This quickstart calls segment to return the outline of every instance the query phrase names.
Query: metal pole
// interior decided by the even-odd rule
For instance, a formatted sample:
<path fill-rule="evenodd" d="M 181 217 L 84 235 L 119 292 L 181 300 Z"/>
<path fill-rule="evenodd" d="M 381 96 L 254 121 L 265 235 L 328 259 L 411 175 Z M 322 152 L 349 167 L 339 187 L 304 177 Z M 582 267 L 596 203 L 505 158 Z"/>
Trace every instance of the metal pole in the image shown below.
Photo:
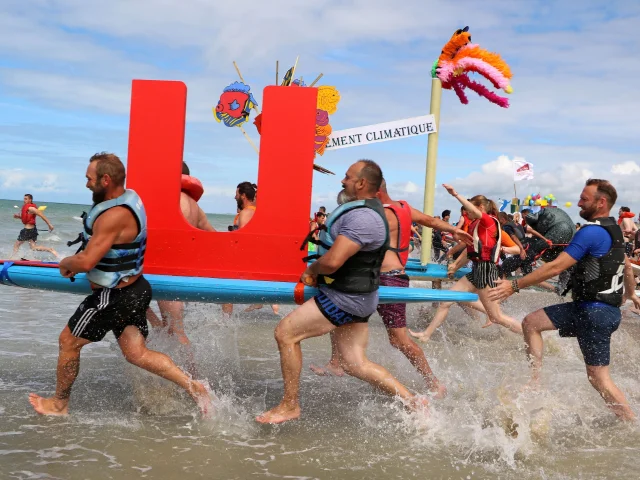
<path fill-rule="evenodd" d="M 438 137 L 440 129 L 440 111 L 442 91 L 441 80 L 433 77 L 432 82 L 430 112 L 434 117 L 436 128 L 436 132 L 428 135 L 428 145 L 424 197 L 424 213 L 433 216 L 434 212 L 434 199 L 435 193 L 434 188 L 436 180 L 437 153 L 438 141 Z M 422 231 L 421 265 L 425 265 L 431 262 L 432 229 L 423 226 Z"/>

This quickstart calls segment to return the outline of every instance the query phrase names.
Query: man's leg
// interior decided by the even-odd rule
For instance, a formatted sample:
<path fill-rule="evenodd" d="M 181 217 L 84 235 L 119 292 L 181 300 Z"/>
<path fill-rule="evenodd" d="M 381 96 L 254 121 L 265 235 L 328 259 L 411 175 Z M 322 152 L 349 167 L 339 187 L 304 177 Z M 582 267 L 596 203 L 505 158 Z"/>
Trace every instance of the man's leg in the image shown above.
<path fill-rule="evenodd" d="M 369 383 L 373 386 L 390 395 L 397 395 L 409 405 L 414 406 L 415 396 L 390 373 L 383 367 L 367 359 L 366 352 L 368 341 L 368 323 L 352 323 L 336 328 L 336 342 L 342 365 L 346 373 Z"/>
<path fill-rule="evenodd" d="M 455 302 L 440 302 L 439 306 L 433 319 L 426 329 L 422 332 L 415 332 L 409 329 L 409 333 L 420 341 L 427 342 L 435 331 L 446 319 L 449 309 Z M 466 277 L 460 278 L 449 291 L 456 291 L 471 292 L 475 291 L 475 288 Z"/>
<path fill-rule="evenodd" d="M 311 371 L 320 376 L 328 376 L 332 375 L 341 377 L 344 376 L 344 370 L 340 364 L 340 360 L 337 349 L 336 345 L 335 336 L 335 330 L 330 332 L 331 348 L 331 358 L 329 362 L 323 367 L 312 364 L 310 366 Z"/>
<path fill-rule="evenodd" d="M 540 378 L 540 373 L 542 365 L 543 349 L 542 331 L 557 330 L 543 309 L 541 309 L 527 315 L 524 319 L 522 324 L 522 328 L 526 349 L 527 358 L 532 372 L 532 377 L 531 381 L 532 385 L 538 385 Z"/>
<path fill-rule="evenodd" d="M 312 298 L 281 320 L 275 330 L 275 336 L 280 354 L 281 365 L 284 387 L 284 395 L 279 405 L 257 417 L 256 420 L 261 423 L 280 423 L 297 418 L 300 414 L 299 397 L 299 381 L 302 365 L 302 354 L 300 342 L 304 339 L 323 335 L 337 328 L 327 320 Z"/>
<path fill-rule="evenodd" d="M 13 251 L 10 258 L 14 258 L 17 254 L 21 245 L 25 242 L 18 240 L 17 240 L 14 245 Z"/>
<path fill-rule="evenodd" d="M 608 407 L 620 418 L 624 420 L 635 420 L 635 414 L 631 409 L 624 394 L 615 384 L 611 378 L 608 366 L 596 366 L 586 365 L 586 369 L 589 381 L 602 397 L 605 401 Z"/>
<path fill-rule="evenodd" d="M 211 399 L 208 392 L 203 384 L 193 379 L 176 366 L 172 359 L 166 355 L 146 348 L 145 338 L 137 327 L 129 325 L 118 338 L 118 343 L 126 360 L 131 363 L 141 368 L 168 380 L 176 384 L 185 390 L 193 399 L 197 404 L 203 414 L 207 414 L 211 405 Z"/>
<path fill-rule="evenodd" d="M 30 239 L 29 244 L 32 250 L 37 251 L 44 251 L 52 254 L 57 257 L 59 256 L 57 252 L 52 248 L 50 248 L 42 246 L 37 245 L 35 241 Z"/>
<path fill-rule="evenodd" d="M 29 393 L 29 401 L 37 413 L 47 415 L 64 415 L 68 414 L 68 405 L 72 386 L 79 372 L 80 360 L 80 349 L 91 342 L 85 339 L 76 337 L 72 335 L 70 328 L 66 326 L 60 335 L 59 340 L 59 356 L 57 366 L 57 377 L 56 392 L 54 396 L 49 398 L 44 398 L 39 396 L 34 393 Z"/>
<path fill-rule="evenodd" d="M 164 324 L 168 324 L 168 335 L 175 335 L 179 342 L 184 346 L 187 357 L 187 370 L 192 377 L 196 377 L 195 359 L 192 346 L 184 330 L 184 303 L 180 301 L 158 301 L 159 307 Z"/>
<path fill-rule="evenodd" d="M 431 392 L 436 394 L 436 398 L 444 398 L 446 395 L 446 387 L 442 385 L 433 373 L 430 367 L 423 350 L 409 337 L 406 326 L 402 328 L 387 328 L 387 332 L 389 339 L 391 345 L 395 348 L 402 352 L 405 356 L 424 378 L 428 388 Z"/>

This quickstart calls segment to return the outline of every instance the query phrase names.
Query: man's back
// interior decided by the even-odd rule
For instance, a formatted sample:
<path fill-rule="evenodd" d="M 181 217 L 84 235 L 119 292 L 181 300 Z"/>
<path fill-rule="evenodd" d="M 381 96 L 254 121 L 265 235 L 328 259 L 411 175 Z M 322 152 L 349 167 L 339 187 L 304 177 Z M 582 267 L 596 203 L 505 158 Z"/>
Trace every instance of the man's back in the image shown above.
<path fill-rule="evenodd" d="M 198 205 L 196 201 L 185 192 L 181 192 L 180 203 L 181 210 L 183 215 L 189 224 L 194 227 L 202 230 L 211 231 L 216 231 L 209 223 L 206 215 Z"/>

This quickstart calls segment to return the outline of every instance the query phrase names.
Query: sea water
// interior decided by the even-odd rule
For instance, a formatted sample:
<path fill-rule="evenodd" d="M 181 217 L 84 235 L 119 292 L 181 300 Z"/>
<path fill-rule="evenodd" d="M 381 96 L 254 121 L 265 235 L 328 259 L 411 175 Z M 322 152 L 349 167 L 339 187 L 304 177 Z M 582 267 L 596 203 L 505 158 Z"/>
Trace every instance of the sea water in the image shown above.
<path fill-rule="evenodd" d="M 522 338 L 497 326 L 481 329 L 483 321 L 473 320 L 454 305 L 445 324 L 423 348 L 435 373 L 448 388 L 449 394 L 444 400 L 433 400 L 428 411 L 411 415 L 397 401 L 352 378 L 317 377 L 309 371 L 309 363 L 324 363 L 331 353 L 327 336 L 303 342 L 304 364 L 301 379 L 301 420 L 278 426 L 257 425 L 253 417 L 279 402 L 283 385 L 273 331 L 279 320 L 268 306 L 245 315 L 240 304 L 230 319 L 224 318 L 219 305 L 187 304 L 185 326 L 193 344 L 199 377 L 208 382 L 218 397 L 214 419 L 200 419 L 193 403 L 176 387 L 130 365 L 123 359 L 112 335 L 83 349 L 80 373 L 73 389 L 69 417 L 42 417 L 34 413 L 26 398 L 31 391 L 46 396 L 54 393 L 58 335 L 83 297 L 0 285 L 0 478 L 25 479 L 217 478 L 374 479 L 409 478 L 432 479 L 563 479 L 638 478 L 640 435 L 637 425 L 618 422 L 586 379 L 584 364 L 575 339 L 560 339 L 555 332 L 546 333 L 542 389 L 533 392 L 522 389 L 529 378 Z M 640 321 L 627 310 L 620 329 L 613 335 L 611 372 L 636 412 L 640 412 L 640 383 L 638 379 Z M 422 380 L 404 356 L 390 346 L 378 315 L 371 318 L 368 357 L 386 367 L 414 392 L 427 393 Z M 45 213 L 56 227 L 53 233 L 41 232 L 38 242 L 68 256 L 78 248 L 65 246 L 81 229 L 79 217 L 89 206 L 49 203 Z M 503 309 L 519 320 L 537 308 L 563 300 L 553 294 L 527 291 L 509 298 Z M 12 218 L 17 201 L 0 201 L 0 257 L 7 259 L 22 224 Z M 174 357 L 182 365 L 186 358 L 178 342 L 161 331 L 151 331 L 149 345 Z M 408 321 L 411 328 L 424 328 L 434 311 L 431 304 L 408 307 Z M 234 216 L 209 215 L 215 228 L 226 231 Z M 50 254 L 30 251 L 26 244 L 20 252 L 23 258 L 50 260 Z M 411 285 L 428 288 L 428 281 Z M 285 315 L 294 307 L 282 306 Z"/>

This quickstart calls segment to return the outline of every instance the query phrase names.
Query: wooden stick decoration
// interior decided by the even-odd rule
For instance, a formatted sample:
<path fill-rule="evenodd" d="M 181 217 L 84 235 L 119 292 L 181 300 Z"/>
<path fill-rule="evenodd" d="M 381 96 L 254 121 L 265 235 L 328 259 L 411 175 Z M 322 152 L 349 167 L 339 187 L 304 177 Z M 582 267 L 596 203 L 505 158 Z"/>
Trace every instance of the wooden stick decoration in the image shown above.
<path fill-rule="evenodd" d="M 310 87 L 312 87 L 322 78 L 323 74 L 324 73 L 320 73 L 315 80 L 311 83 Z"/>
<path fill-rule="evenodd" d="M 233 64 L 239 76 L 241 81 L 246 84 L 245 80 L 244 80 L 242 75 L 240 71 L 238 66 L 234 60 L 233 63 Z"/>
<path fill-rule="evenodd" d="M 246 132 L 242 126 L 240 125 L 239 127 L 245 137 L 251 146 L 253 147 L 257 154 L 259 154 L 259 150 L 258 148 L 251 139 Z"/>
<path fill-rule="evenodd" d="M 294 64 L 291 77 L 292 79 L 295 78 L 295 73 L 297 65 L 299 58 L 299 56 L 297 56 L 296 59 L 295 64 Z"/>
<path fill-rule="evenodd" d="M 279 85 L 279 62 L 277 59 L 276 64 L 276 86 Z"/>
<path fill-rule="evenodd" d="M 242 83 L 246 85 L 246 83 L 242 75 L 236 62 L 234 61 L 233 60 L 233 64 L 237 72 Z M 260 110 L 254 103 L 253 108 L 256 112 L 256 113 L 260 114 Z"/>

